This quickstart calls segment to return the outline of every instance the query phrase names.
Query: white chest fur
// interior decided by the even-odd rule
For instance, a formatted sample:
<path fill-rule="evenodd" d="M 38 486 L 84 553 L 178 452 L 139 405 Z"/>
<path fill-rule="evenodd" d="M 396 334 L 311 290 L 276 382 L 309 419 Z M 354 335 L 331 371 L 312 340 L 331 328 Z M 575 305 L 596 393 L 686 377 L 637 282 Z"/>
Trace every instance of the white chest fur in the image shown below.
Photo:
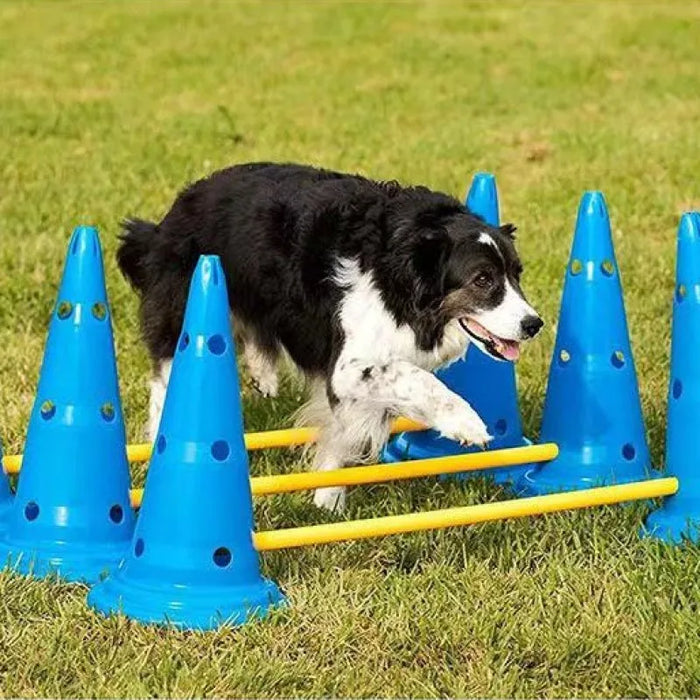
<path fill-rule="evenodd" d="M 345 334 L 345 341 L 341 357 L 348 359 L 372 360 L 376 362 L 388 362 L 394 360 L 404 360 L 430 371 L 463 357 L 468 345 L 468 338 L 456 319 L 447 324 L 442 342 L 429 351 L 418 348 L 415 332 L 406 324 L 398 325 L 385 305 L 370 273 L 361 272 L 356 260 L 344 259 L 339 262 L 334 279 L 345 290 L 339 312 L 341 325 Z"/>

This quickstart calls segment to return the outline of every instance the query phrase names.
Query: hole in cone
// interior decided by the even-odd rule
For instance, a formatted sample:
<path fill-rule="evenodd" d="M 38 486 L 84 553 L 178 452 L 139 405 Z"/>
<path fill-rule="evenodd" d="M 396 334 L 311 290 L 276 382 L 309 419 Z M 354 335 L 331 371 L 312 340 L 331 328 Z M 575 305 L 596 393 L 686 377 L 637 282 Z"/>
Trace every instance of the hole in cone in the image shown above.
<path fill-rule="evenodd" d="M 499 435 L 505 435 L 507 428 L 507 421 L 504 419 L 499 419 L 495 424 L 495 432 Z"/>
<path fill-rule="evenodd" d="M 73 307 L 72 303 L 68 301 L 61 301 L 57 306 L 56 312 L 59 319 L 64 320 L 68 318 L 72 314 Z"/>
<path fill-rule="evenodd" d="M 124 515 L 123 509 L 120 504 L 115 504 L 110 508 L 109 515 L 110 519 L 113 523 L 118 524 L 123 521 Z"/>
<path fill-rule="evenodd" d="M 178 346 L 179 351 L 181 352 L 185 350 L 188 346 L 190 340 L 189 335 L 187 332 L 183 333 L 180 339 Z"/>
<path fill-rule="evenodd" d="M 578 259 L 575 259 L 571 261 L 570 267 L 570 271 L 572 275 L 577 275 L 581 273 L 583 269 L 583 265 L 582 261 Z"/>
<path fill-rule="evenodd" d="M 622 454 L 625 459 L 629 461 L 633 460 L 636 454 L 636 451 L 633 445 L 629 443 L 622 446 Z"/>
<path fill-rule="evenodd" d="M 611 260 L 607 259 L 601 263 L 601 269 L 603 273 L 607 276 L 611 276 L 614 274 L 615 268 L 614 264 Z"/>
<path fill-rule="evenodd" d="M 211 447 L 211 453 L 214 459 L 218 461 L 224 461 L 229 456 L 230 452 L 230 447 L 228 443 L 224 440 L 220 440 L 214 442 Z"/>
<path fill-rule="evenodd" d="M 145 547 L 143 539 L 140 538 L 136 540 L 134 547 L 134 554 L 136 557 L 140 557 L 143 555 Z"/>
<path fill-rule="evenodd" d="M 25 507 L 24 512 L 25 518 L 29 521 L 34 521 L 38 517 L 40 510 L 38 504 L 35 502 L 29 502 Z"/>
<path fill-rule="evenodd" d="M 682 302 L 685 298 L 687 294 L 687 289 L 685 285 L 683 284 L 679 284 L 676 291 L 676 299 L 678 302 Z"/>
<path fill-rule="evenodd" d="M 570 361 L 571 357 L 570 353 L 566 350 L 562 349 L 559 353 L 558 361 L 561 366 L 564 366 Z"/>
<path fill-rule="evenodd" d="M 110 402 L 106 402 L 101 406 L 100 411 L 102 417 L 105 421 L 110 422 L 114 420 L 115 414 L 115 410 L 114 405 Z"/>
<path fill-rule="evenodd" d="M 220 547 L 215 550 L 213 556 L 213 560 L 215 564 L 219 567 L 223 568 L 228 566 L 231 562 L 232 557 L 231 553 L 229 549 L 225 547 Z"/>
<path fill-rule="evenodd" d="M 95 318 L 100 321 L 105 319 L 107 315 L 107 308 L 105 304 L 101 302 L 96 302 L 92 307 L 92 313 Z"/>
<path fill-rule="evenodd" d="M 166 439 L 164 435 L 160 435 L 157 440 L 156 445 L 156 449 L 159 454 L 162 454 L 166 448 L 167 444 L 167 443 Z"/>
<path fill-rule="evenodd" d="M 618 350 L 612 354 L 611 359 L 611 363 L 617 368 L 622 368 L 625 363 L 625 356 L 623 352 Z"/>
<path fill-rule="evenodd" d="M 51 400 L 46 400 L 41 404 L 40 411 L 41 415 L 44 420 L 49 420 L 55 415 L 56 409 L 55 405 Z"/>
<path fill-rule="evenodd" d="M 208 339 L 207 344 L 211 353 L 215 355 L 220 355 L 224 353 L 226 349 L 226 343 L 222 335 L 217 334 L 212 336 Z"/>
<path fill-rule="evenodd" d="M 681 380 L 677 379 L 673 382 L 672 390 L 672 394 L 674 399 L 679 399 L 682 393 L 683 389 Z"/>

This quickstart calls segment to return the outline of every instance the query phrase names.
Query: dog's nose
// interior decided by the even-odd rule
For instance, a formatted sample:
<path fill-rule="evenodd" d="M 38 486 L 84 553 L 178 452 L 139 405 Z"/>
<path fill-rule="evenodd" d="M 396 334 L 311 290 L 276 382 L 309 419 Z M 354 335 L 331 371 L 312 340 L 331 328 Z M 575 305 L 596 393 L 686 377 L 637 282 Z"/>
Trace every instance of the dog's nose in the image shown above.
<path fill-rule="evenodd" d="M 540 330 L 544 324 L 543 320 L 538 316 L 532 315 L 524 318 L 521 323 L 521 329 L 524 336 L 528 338 L 533 338 Z"/>

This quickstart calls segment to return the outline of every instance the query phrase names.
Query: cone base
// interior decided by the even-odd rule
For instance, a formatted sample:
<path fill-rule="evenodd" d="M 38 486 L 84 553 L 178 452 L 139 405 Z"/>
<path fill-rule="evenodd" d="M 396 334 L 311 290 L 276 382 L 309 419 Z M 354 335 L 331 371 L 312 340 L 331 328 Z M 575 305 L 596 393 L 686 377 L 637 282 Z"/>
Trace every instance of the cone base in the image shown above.
<path fill-rule="evenodd" d="M 696 503 L 691 505 L 687 509 L 671 508 L 664 506 L 648 515 L 640 533 L 642 537 L 655 538 L 669 544 L 682 544 L 686 542 L 700 543 L 700 504 Z"/>
<path fill-rule="evenodd" d="M 95 583 L 111 570 L 115 570 L 127 552 L 130 541 L 108 544 L 92 543 L 88 544 L 44 543 L 33 546 L 25 542 L 15 542 L 6 537 L 0 542 L 0 566 L 21 575 L 42 578 L 56 575 L 68 582 Z"/>
<path fill-rule="evenodd" d="M 476 446 L 470 447 L 464 447 L 439 435 L 435 430 L 414 432 L 405 432 L 397 434 L 387 443 L 382 452 L 381 459 L 384 463 L 389 463 L 481 452 L 481 448 Z M 534 467 L 531 463 L 522 465 L 472 471 L 442 476 L 441 479 L 465 479 L 484 476 L 492 478 L 496 484 L 517 484 L 526 473 Z M 495 439 L 489 445 L 489 450 L 505 449 L 532 445 L 531 441 L 524 437 L 514 439 Z"/>
<path fill-rule="evenodd" d="M 517 490 L 521 496 L 536 496 L 635 482 L 658 478 L 662 475 L 650 467 L 636 466 L 624 468 L 615 467 L 602 469 L 592 465 L 581 466 L 580 460 L 569 459 L 562 460 L 561 456 L 545 465 L 537 465 L 525 473 L 517 485 Z"/>
<path fill-rule="evenodd" d="M 275 583 L 265 578 L 250 586 L 212 586 L 152 585 L 127 581 L 118 575 L 109 577 L 97 584 L 88 594 L 87 601 L 92 608 L 104 615 L 122 614 L 141 623 L 175 627 L 184 630 L 212 630 L 224 625 L 239 626 L 251 620 L 265 618 L 272 609 L 285 603 L 285 599 Z"/>

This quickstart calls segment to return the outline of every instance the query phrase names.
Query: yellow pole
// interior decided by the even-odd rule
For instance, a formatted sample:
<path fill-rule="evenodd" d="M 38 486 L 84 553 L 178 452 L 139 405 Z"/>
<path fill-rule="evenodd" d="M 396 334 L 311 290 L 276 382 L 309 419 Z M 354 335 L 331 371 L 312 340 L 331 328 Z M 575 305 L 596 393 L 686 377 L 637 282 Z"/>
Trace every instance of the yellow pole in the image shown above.
<path fill-rule="evenodd" d="M 254 533 L 254 544 L 259 551 L 263 551 L 385 536 L 393 534 L 430 530 L 554 512 L 673 495 L 678 489 L 678 481 L 674 476 L 646 481 L 535 497 L 418 513 L 294 528 Z"/>
<path fill-rule="evenodd" d="M 558 446 L 552 442 L 545 444 L 443 457 L 388 464 L 379 464 L 338 469 L 321 472 L 304 472 L 288 474 L 251 477 L 251 488 L 253 495 L 260 496 L 314 489 L 332 486 L 346 486 L 377 483 L 435 475 L 494 468 L 518 464 L 548 461 L 554 459 L 558 454 Z M 144 489 L 132 489 L 131 494 L 131 502 L 134 507 L 140 507 Z"/>
<path fill-rule="evenodd" d="M 476 470 L 553 460 L 558 454 L 558 446 L 553 443 L 443 457 L 395 463 L 353 467 L 320 472 L 306 472 L 278 475 L 251 477 L 252 495 L 266 495 L 336 486 L 346 486 L 375 483 Z"/>
<path fill-rule="evenodd" d="M 245 433 L 245 445 L 248 450 L 259 450 L 305 444 L 315 440 L 319 430 L 313 426 L 306 428 L 295 428 L 249 433 Z M 130 462 L 144 462 L 150 459 L 153 446 L 149 443 L 127 445 L 127 457 Z M 392 426 L 392 432 L 414 431 L 424 429 L 424 425 L 406 418 L 398 418 Z M 11 474 L 18 473 L 21 467 L 22 455 L 6 455 L 3 459 L 3 466 L 6 473 Z"/>

